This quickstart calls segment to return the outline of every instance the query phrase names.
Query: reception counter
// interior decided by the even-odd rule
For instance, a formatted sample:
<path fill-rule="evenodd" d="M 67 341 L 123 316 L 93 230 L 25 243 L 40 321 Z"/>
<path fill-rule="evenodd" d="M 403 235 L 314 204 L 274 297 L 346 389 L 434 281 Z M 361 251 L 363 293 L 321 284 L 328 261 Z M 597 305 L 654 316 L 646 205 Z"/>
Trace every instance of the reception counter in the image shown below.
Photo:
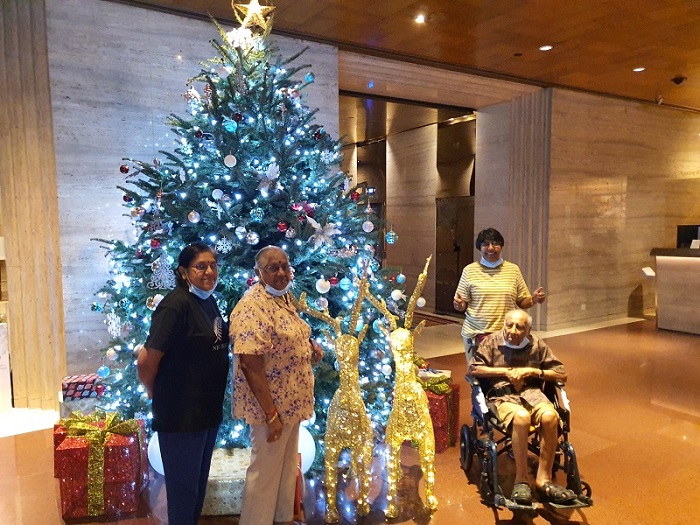
<path fill-rule="evenodd" d="M 656 248 L 651 250 L 651 255 L 656 257 L 657 328 L 690 333 L 700 335 L 700 249 L 670 249 Z"/>

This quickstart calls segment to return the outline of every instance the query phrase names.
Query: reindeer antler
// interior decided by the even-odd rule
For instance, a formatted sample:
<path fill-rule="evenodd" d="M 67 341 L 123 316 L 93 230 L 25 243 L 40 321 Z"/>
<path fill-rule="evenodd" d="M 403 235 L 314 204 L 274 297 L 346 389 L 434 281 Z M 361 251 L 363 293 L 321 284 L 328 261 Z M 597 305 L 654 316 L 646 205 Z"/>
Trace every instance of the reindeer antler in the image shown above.
<path fill-rule="evenodd" d="M 432 255 L 427 258 L 423 272 L 419 275 L 417 283 L 413 293 L 410 298 L 407 307 L 404 323 L 404 327 L 410 330 L 413 320 L 413 316 L 417 300 L 420 296 L 424 287 L 427 276 L 428 267 L 432 257 Z M 422 328 L 420 326 L 419 333 Z"/>
<path fill-rule="evenodd" d="M 326 307 L 323 311 L 319 311 L 311 307 L 307 304 L 306 298 L 307 294 L 304 291 L 296 302 L 295 306 L 300 310 L 332 326 L 337 336 L 342 335 L 341 323 L 340 322 L 341 318 L 333 318 Z M 293 294 L 289 294 L 293 296 Z"/>
<path fill-rule="evenodd" d="M 391 331 L 398 329 L 397 320 L 397 316 L 391 313 L 388 309 L 384 300 L 380 300 L 376 298 L 372 293 L 368 293 L 367 298 L 387 319 L 390 323 Z"/>

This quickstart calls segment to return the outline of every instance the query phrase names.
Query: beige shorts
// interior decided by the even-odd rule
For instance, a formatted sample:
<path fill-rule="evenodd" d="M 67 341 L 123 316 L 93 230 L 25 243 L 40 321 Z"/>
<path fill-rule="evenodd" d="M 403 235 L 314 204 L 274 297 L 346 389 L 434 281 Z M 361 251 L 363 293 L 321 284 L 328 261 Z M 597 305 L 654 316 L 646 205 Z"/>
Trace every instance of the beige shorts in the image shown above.
<path fill-rule="evenodd" d="M 502 421 L 507 429 L 510 425 L 516 412 L 521 409 L 524 408 L 530 412 L 531 418 L 531 425 L 536 428 L 539 427 L 542 416 L 545 412 L 550 411 L 557 413 L 555 407 L 551 402 L 545 401 L 533 407 L 527 405 L 521 405 L 516 403 L 506 402 L 500 403 L 496 408 L 499 420 Z"/>

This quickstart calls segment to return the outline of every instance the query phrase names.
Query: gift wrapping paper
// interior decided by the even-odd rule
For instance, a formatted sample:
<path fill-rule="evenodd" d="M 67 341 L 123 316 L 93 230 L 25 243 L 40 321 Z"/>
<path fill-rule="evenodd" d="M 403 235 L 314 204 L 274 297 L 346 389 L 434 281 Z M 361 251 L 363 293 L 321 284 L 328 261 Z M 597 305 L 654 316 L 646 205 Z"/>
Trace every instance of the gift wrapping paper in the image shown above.
<path fill-rule="evenodd" d="M 250 449 L 215 449 L 213 453 L 206 495 L 202 515 L 207 516 L 233 515 L 241 513 L 246 471 L 250 463 Z"/>
<path fill-rule="evenodd" d="M 457 437 L 459 430 L 459 418 L 460 390 L 458 384 L 450 384 L 450 391 L 446 394 L 438 394 L 426 389 L 429 405 L 429 409 L 434 431 L 436 452 L 442 452 L 448 448 L 456 444 Z"/>

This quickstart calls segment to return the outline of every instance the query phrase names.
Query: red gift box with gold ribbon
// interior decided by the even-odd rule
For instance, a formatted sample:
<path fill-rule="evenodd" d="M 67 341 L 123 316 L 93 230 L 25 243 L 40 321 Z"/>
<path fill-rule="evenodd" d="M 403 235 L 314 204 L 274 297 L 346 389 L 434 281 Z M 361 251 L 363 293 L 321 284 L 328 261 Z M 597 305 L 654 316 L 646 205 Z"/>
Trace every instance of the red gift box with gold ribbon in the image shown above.
<path fill-rule="evenodd" d="M 62 513 L 63 518 L 107 515 L 134 512 L 138 509 L 140 493 L 147 479 L 147 453 L 144 422 L 140 420 L 122 420 L 116 413 L 83 416 L 79 413 L 62 420 L 55 430 L 54 471 L 60 482 Z"/>
<path fill-rule="evenodd" d="M 447 388 L 448 392 L 439 394 L 426 388 L 429 405 L 429 410 L 433 426 L 435 438 L 435 448 L 438 453 L 445 451 L 448 447 L 456 445 L 459 429 L 459 414 L 460 392 L 459 385 L 450 383 Z"/>

